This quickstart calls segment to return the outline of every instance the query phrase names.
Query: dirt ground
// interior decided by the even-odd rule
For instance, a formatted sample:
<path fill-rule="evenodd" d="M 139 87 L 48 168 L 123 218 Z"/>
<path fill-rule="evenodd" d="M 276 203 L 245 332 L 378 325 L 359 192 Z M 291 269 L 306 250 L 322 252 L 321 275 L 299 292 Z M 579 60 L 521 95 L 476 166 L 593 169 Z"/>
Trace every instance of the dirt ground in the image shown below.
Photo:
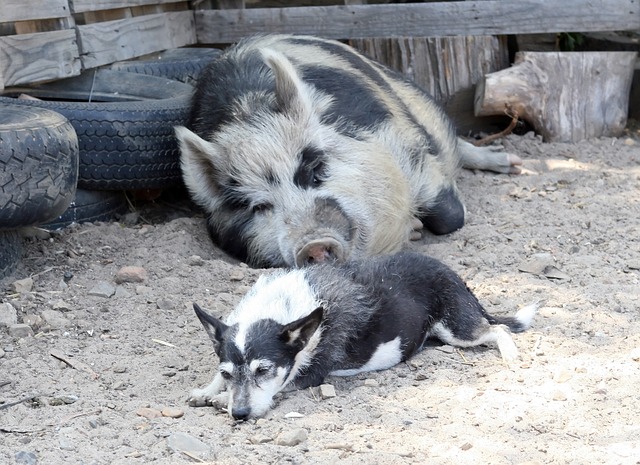
<path fill-rule="evenodd" d="M 427 236 L 410 247 L 440 259 L 459 272 L 491 313 L 508 313 L 537 300 L 541 307 L 530 331 L 514 336 L 523 360 L 513 368 L 505 367 L 494 347 L 462 350 L 431 346 L 410 361 L 388 370 L 346 378 L 329 378 L 337 396 L 323 398 L 310 389 L 279 396 L 274 409 L 262 420 L 239 423 L 213 408 L 190 408 L 185 402 L 191 389 L 209 383 L 218 365 L 211 344 L 190 307 L 193 301 L 222 316 L 228 313 L 261 272 L 232 261 L 210 243 L 202 217 L 185 202 L 152 204 L 116 223 L 75 225 L 48 237 L 27 239 L 24 260 L 12 278 L 2 283 L 2 302 L 16 309 L 18 323 L 28 323 L 34 336 L 10 335 L 6 326 L 0 329 L 0 463 L 77 464 L 195 463 L 394 464 L 640 464 L 640 134 L 635 130 L 618 139 L 607 138 L 575 144 L 545 144 L 532 134 L 508 137 L 505 147 L 525 159 L 523 175 L 513 176 L 464 171 L 459 182 L 469 212 L 464 229 L 444 237 Z M 147 272 L 145 281 L 116 284 L 115 275 L 124 266 L 140 266 Z M 31 276 L 34 287 L 16 293 L 12 282 Z"/>

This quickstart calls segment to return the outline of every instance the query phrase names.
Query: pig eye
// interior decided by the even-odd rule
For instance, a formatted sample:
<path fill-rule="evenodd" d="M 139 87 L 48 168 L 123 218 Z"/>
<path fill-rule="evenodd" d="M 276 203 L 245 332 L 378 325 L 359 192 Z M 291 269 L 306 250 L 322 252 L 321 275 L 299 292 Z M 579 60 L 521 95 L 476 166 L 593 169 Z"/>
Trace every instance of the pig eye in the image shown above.
<path fill-rule="evenodd" d="M 262 204 L 257 204 L 252 207 L 252 213 L 256 214 L 259 213 L 264 213 L 271 210 L 273 207 L 273 205 L 269 203 L 260 203 Z"/>

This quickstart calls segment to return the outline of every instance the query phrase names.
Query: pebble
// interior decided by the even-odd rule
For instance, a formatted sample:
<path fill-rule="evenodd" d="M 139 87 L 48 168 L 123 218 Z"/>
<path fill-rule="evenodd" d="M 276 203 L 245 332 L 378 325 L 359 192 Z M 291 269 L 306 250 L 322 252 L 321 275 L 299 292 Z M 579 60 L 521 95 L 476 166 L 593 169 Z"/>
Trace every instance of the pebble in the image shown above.
<path fill-rule="evenodd" d="M 472 444 L 471 444 L 467 442 L 460 446 L 461 450 L 465 451 L 471 449 L 473 447 Z"/>
<path fill-rule="evenodd" d="M 188 264 L 191 266 L 203 266 L 205 263 L 204 259 L 198 255 L 193 255 L 188 258 Z"/>
<path fill-rule="evenodd" d="M 88 295 L 106 298 L 109 298 L 114 295 L 116 290 L 114 286 L 110 283 L 105 281 L 100 281 L 93 286 L 88 292 Z"/>
<path fill-rule="evenodd" d="M 61 329 L 65 328 L 69 326 L 70 322 L 62 313 L 55 310 L 44 310 L 41 314 L 42 319 L 44 323 L 53 329 Z"/>
<path fill-rule="evenodd" d="M 20 451 L 15 454 L 15 460 L 16 464 L 25 465 L 37 465 L 38 462 L 37 457 L 33 452 Z"/>
<path fill-rule="evenodd" d="M 303 418 L 304 416 L 304 415 L 298 412 L 290 412 L 284 415 L 284 417 L 288 419 L 292 419 Z"/>
<path fill-rule="evenodd" d="M 113 371 L 116 373 L 126 373 L 127 371 L 127 366 L 123 365 L 116 365 L 115 367 L 114 365 Z"/>
<path fill-rule="evenodd" d="M 232 281 L 241 281 L 245 278 L 245 273 L 241 270 L 236 269 L 232 271 L 229 275 L 229 279 Z"/>
<path fill-rule="evenodd" d="M 555 373 L 553 377 L 553 381 L 557 383 L 563 383 L 571 379 L 573 375 L 571 372 L 563 368 L 559 368 Z"/>
<path fill-rule="evenodd" d="M 25 314 L 22 319 L 24 324 L 26 324 L 32 327 L 32 328 L 36 328 L 42 326 L 43 321 L 41 317 L 39 315 L 31 314 Z"/>
<path fill-rule="evenodd" d="M 139 408 L 136 412 L 137 415 L 148 419 L 158 418 L 162 416 L 162 412 L 159 410 L 151 408 L 143 407 L 144 408 Z"/>
<path fill-rule="evenodd" d="M 72 307 L 67 303 L 63 300 L 61 299 L 56 301 L 52 304 L 52 308 L 55 310 L 62 311 L 62 312 L 71 311 Z"/>
<path fill-rule="evenodd" d="M 29 277 L 21 280 L 17 280 L 10 284 L 10 288 L 13 292 L 21 294 L 31 292 L 34 284 L 33 279 Z"/>
<path fill-rule="evenodd" d="M 0 349 L 0 358 L 2 358 L 5 356 L 5 352 L 1 347 Z"/>
<path fill-rule="evenodd" d="M 113 383 L 111 387 L 114 390 L 125 390 L 127 386 L 127 384 L 122 381 L 117 381 Z"/>
<path fill-rule="evenodd" d="M 131 294 L 127 291 L 125 287 L 118 285 L 120 286 L 116 286 L 116 290 L 114 296 L 114 297 L 119 298 L 126 298 L 130 297 Z"/>
<path fill-rule="evenodd" d="M 128 283 L 141 283 L 147 280 L 147 272 L 144 268 L 137 266 L 126 266 L 117 271 L 115 277 L 115 281 L 117 284 Z"/>
<path fill-rule="evenodd" d="M 253 444 L 262 444 L 270 442 L 274 441 L 272 440 L 274 439 L 266 435 L 258 434 L 249 438 L 250 443 Z"/>
<path fill-rule="evenodd" d="M 53 397 L 48 400 L 49 405 L 52 406 L 69 405 L 74 403 L 78 401 L 80 397 L 73 395 L 66 394 Z"/>
<path fill-rule="evenodd" d="M 324 446 L 326 450 L 327 449 L 334 449 L 348 451 L 353 451 L 354 449 L 353 445 L 348 443 L 328 443 Z"/>
<path fill-rule="evenodd" d="M 179 432 L 170 435 L 167 439 L 167 444 L 170 449 L 175 452 L 187 452 L 193 454 L 197 454 L 201 459 L 203 455 L 211 454 L 211 449 L 208 445 L 188 434 Z"/>
<path fill-rule="evenodd" d="M 161 412 L 162 416 L 172 418 L 180 418 L 184 415 L 184 411 L 182 409 L 175 407 L 164 407 Z"/>
<path fill-rule="evenodd" d="M 172 310 L 176 308 L 176 307 L 175 303 L 170 300 L 165 298 L 162 298 L 158 300 L 157 299 L 156 304 L 157 308 L 161 310 Z"/>
<path fill-rule="evenodd" d="M 287 446 L 294 446 L 299 444 L 307 440 L 308 434 L 306 430 L 302 428 L 298 428 L 293 430 L 281 433 L 275 440 L 276 445 Z"/>
<path fill-rule="evenodd" d="M 375 379 L 374 379 L 369 378 L 364 380 L 364 385 L 368 387 L 379 387 L 380 385 L 380 383 Z"/>
<path fill-rule="evenodd" d="M 32 328 L 28 325 L 24 324 L 13 324 L 8 327 L 8 331 L 10 336 L 17 338 L 22 338 L 26 337 L 33 336 L 33 332 Z"/>
<path fill-rule="evenodd" d="M 324 399 L 332 398 L 336 397 L 336 393 L 335 388 L 333 385 L 329 384 L 323 384 L 318 387 L 318 392 L 321 398 Z"/>
<path fill-rule="evenodd" d="M 0 304 L 0 327 L 7 327 L 17 323 L 17 310 L 9 302 Z"/>
<path fill-rule="evenodd" d="M 552 392 L 552 399 L 555 401 L 566 401 L 567 399 L 567 397 L 565 393 L 559 390 Z"/>

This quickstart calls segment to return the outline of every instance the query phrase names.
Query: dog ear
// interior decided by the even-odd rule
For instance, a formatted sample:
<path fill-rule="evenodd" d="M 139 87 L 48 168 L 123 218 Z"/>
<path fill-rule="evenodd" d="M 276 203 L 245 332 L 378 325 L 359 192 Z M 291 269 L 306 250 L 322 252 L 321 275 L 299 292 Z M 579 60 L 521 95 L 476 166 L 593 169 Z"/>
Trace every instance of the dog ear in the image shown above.
<path fill-rule="evenodd" d="M 223 341 L 223 336 L 228 327 L 228 326 L 219 319 L 210 315 L 206 312 L 197 304 L 193 302 L 193 307 L 198 318 L 204 327 L 214 345 L 214 348 L 217 354 L 219 348 Z"/>
<path fill-rule="evenodd" d="M 290 346 L 292 346 L 299 351 L 305 347 L 322 322 L 324 315 L 324 310 L 322 306 L 319 306 L 308 315 L 288 324 L 284 326 L 280 335 L 281 340 Z"/>

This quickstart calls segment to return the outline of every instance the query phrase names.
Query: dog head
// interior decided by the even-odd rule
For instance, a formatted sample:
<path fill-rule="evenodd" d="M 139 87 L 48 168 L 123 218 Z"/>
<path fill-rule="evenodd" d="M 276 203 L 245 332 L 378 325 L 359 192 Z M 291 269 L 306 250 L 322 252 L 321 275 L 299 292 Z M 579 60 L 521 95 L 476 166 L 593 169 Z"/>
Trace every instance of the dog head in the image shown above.
<path fill-rule="evenodd" d="M 219 359 L 219 372 L 229 394 L 228 411 L 233 418 L 241 420 L 263 416 L 271 406 L 274 396 L 289 384 L 304 366 L 308 365 L 314 348 L 310 341 L 322 323 L 324 312 L 323 307 L 318 307 L 307 315 L 287 324 L 281 324 L 271 319 L 260 319 L 246 324 L 238 323 L 228 325 L 204 311 L 194 303 L 195 312 L 211 339 Z"/>

